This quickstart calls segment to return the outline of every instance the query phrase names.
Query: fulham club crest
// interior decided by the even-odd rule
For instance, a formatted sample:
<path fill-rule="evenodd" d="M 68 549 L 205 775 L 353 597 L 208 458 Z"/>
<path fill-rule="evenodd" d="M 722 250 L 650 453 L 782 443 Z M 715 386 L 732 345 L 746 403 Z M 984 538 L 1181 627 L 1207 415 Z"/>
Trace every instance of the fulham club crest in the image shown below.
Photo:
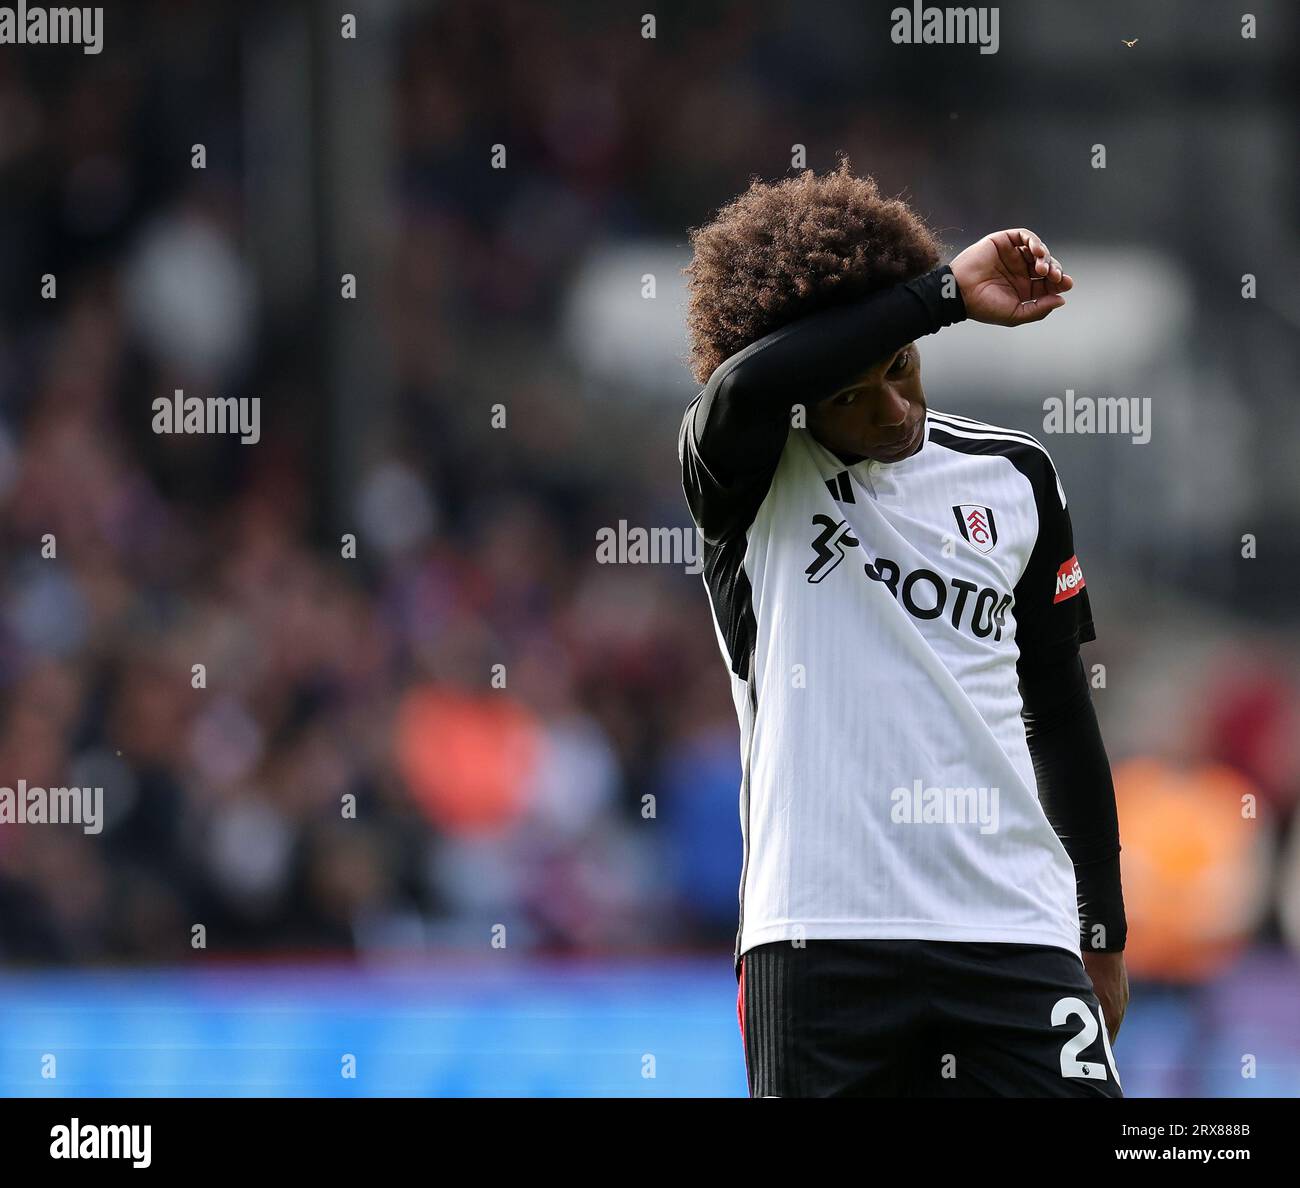
<path fill-rule="evenodd" d="M 997 543 L 997 531 L 993 510 L 986 506 L 965 504 L 967 505 L 954 505 L 952 509 L 962 536 L 981 553 L 989 553 Z"/>

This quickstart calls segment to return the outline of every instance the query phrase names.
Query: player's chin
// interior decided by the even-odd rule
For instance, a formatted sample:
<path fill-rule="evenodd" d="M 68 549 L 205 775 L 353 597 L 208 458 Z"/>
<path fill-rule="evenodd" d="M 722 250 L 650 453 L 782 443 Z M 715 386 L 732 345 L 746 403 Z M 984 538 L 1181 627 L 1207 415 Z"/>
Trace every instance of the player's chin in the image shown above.
<path fill-rule="evenodd" d="M 864 455 L 877 461 L 886 462 L 899 461 L 913 453 L 918 445 L 924 418 L 922 418 L 903 434 L 870 442 L 863 451 Z"/>

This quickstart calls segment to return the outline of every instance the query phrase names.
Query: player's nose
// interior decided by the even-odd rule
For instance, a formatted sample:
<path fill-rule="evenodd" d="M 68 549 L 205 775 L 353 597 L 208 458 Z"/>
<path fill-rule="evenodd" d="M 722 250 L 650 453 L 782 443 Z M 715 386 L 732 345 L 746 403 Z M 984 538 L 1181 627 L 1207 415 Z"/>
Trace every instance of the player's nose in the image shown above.
<path fill-rule="evenodd" d="M 881 397 L 876 404 L 876 411 L 874 419 L 875 428 L 883 429 L 901 428 L 906 422 L 910 407 L 909 401 L 901 394 L 885 385 Z"/>

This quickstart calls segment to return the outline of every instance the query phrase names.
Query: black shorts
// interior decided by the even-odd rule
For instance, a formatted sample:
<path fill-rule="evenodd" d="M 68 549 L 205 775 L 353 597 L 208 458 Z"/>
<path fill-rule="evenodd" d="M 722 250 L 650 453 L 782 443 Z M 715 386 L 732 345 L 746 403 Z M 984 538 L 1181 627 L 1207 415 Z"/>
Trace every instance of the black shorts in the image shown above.
<path fill-rule="evenodd" d="M 738 1005 L 751 1096 L 903 1096 L 1122 1097 L 1098 1002 L 1079 957 L 1063 949 L 1035 945 L 907 940 L 818 940 L 797 948 L 791 941 L 760 945 L 743 955 Z"/>

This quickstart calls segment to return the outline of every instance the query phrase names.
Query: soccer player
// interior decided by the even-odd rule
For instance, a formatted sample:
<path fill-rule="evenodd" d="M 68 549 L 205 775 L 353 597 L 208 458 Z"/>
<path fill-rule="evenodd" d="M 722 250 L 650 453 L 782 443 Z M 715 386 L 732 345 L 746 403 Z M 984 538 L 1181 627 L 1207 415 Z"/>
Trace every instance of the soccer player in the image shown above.
<path fill-rule="evenodd" d="M 921 219 L 842 163 L 836 172 L 755 184 L 692 236 L 689 318 L 694 373 L 704 388 L 687 409 L 678 440 L 685 492 L 704 545 L 704 577 L 740 723 L 743 766 L 738 1005 L 751 1095 L 1121 1096 L 1110 1044 L 1128 1002 L 1114 788 L 1078 646 L 1096 637 L 1062 486 L 1050 456 L 1030 434 L 928 409 L 917 340 L 964 319 L 1017 328 L 1060 309 L 1073 282 L 1037 235 L 1021 227 L 987 235 L 939 268 L 940 247 Z"/>

